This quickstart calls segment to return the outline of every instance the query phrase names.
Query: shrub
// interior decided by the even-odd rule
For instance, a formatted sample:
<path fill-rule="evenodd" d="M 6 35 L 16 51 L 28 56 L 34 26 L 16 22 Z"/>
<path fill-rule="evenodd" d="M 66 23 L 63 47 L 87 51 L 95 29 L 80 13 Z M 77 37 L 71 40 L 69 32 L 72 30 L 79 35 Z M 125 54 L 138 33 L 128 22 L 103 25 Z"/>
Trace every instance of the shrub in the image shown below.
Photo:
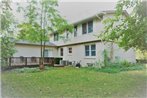
<path fill-rule="evenodd" d="M 125 67 L 133 66 L 133 64 L 127 61 L 121 61 L 120 64 L 121 65 Z"/>
<path fill-rule="evenodd" d="M 30 73 L 39 72 L 41 70 L 37 67 L 38 68 L 32 68 L 24 67 L 26 68 L 21 68 L 13 69 L 12 71 L 20 73 Z"/>
<path fill-rule="evenodd" d="M 99 61 L 94 63 L 93 67 L 96 68 L 100 69 L 101 68 L 105 66 L 104 63 L 105 62 L 103 62 L 99 60 Z"/>
<path fill-rule="evenodd" d="M 104 49 L 103 53 L 104 61 L 104 65 L 107 66 L 110 61 L 109 60 L 108 54 L 107 50 Z"/>
<path fill-rule="evenodd" d="M 100 72 L 113 73 L 117 73 L 123 71 L 139 70 L 141 70 L 145 69 L 145 66 L 144 66 L 140 64 L 136 64 L 125 61 L 115 62 L 107 62 L 107 66 L 104 66 L 104 62 L 98 61 L 100 62 L 96 62 L 90 69 L 88 66 L 88 70 L 99 71 Z"/>
<path fill-rule="evenodd" d="M 21 68 L 13 69 L 12 71 L 20 73 L 30 73 L 41 72 L 41 69 L 40 71 L 39 67 L 32 68 L 24 67 L 25 68 Z M 49 70 L 54 68 L 52 67 L 47 67 L 46 65 L 45 70 Z"/>

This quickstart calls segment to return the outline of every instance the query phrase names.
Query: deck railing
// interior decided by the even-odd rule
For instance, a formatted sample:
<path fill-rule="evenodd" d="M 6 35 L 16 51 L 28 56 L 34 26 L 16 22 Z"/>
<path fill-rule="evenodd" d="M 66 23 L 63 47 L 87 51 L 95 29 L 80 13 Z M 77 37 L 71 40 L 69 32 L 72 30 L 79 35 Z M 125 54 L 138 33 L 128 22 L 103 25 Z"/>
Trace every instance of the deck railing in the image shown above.
<path fill-rule="evenodd" d="M 39 65 L 41 60 L 41 57 L 12 57 L 10 58 L 9 59 L 9 65 L 12 66 L 28 66 L 35 65 Z M 47 57 L 45 57 L 43 63 L 50 66 L 55 66 L 53 65 L 57 63 L 56 62 L 57 60 L 55 59 L 63 59 L 61 58 Z"/>

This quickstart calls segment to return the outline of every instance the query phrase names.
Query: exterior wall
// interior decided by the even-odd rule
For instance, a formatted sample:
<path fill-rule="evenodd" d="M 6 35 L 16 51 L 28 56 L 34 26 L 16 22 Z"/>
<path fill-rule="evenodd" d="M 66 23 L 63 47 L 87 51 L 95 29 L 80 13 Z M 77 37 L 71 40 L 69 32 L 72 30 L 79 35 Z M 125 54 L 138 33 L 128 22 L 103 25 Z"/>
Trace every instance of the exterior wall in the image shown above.
<path fill-rule="evenodd" d="M 99 61 L 103 61 L 103 52 L 105 48 L 108 52 L 109 54 L 110 50 L 110 43 L 105 44 L 101 42 L 97 42 L 95 43 L 83 44 L 71 46 L 66 47 L 62 47 L 64 51 L 63 58 L 63 60 L 67 60 L 72 62 L 76 61 L 74 62 L 78 62 L 81 61 L 81 65 L 83 66 L 87 66 L 87 63 L 95 63 Z M 131 49 L 127 51 L 124 50 L 119 48 L 117 45 L 113 45 L 113 60 L 118 59 L 121 61 L 127 60 L 125 61 L 134 62 L 135 64 L 135 53 L 133 49 Z M 96 56 L 85 56 L 85 45 L 89 45 L 91 44 L 96 44 Z M 72 48 L 72 52 L 70 55 L 68 52 L 68 48 Z M 59 47 L 59 52 L 58 52 L 60 56 L 60 49 Z"/>
<path fill-rule="evenodd" d="M 74 33 L 69 33 L 69 38 L 64 40 L 62 38 L 58 40 L 60 41 L 54 41 L 54 37 L 52 34 L 50 37 L 50 41 L 55 44 L 59 46 L 62 45 L 66 45 L 76 43 L 86 42 L 91 41 L 98 40 L 98 37 L 97 36 L 101 33 L 103 32 L 104 26 L 103 21 L 107 18 L 113 18 L 113 14 L 107 14 L 105 15 L 104 15 L 102 20 L 100 20 L 96 17 L 92 19 L 87 20 L 81 23 L 77 24 L 77 37 L 74 37 Z M 88 23 L 86 22 L 90 21 L 93 20 L 93 32 L 85 34 L 82 34 L 82 24 L 84 23 Z M 63 37 L 66 38 L 66 34 L 67 32 L 62 33 L 64 34 L 61 34 L 59 35 Z M 124 18 L 124 16 L 121 17 Z M 119 21 L 118 24 L 120 23 Z"/>
<path fill-rule="evenodd" d="M 23 45 L 16 45 L 15 47 L 17 51 L 13 56 L 16 57 L 21 57 L 19 56 L 28 57 L 40 57 L 40 46 L 30 45 L 25 45 L 21 44 Z M 49 47 L 44 48 L 49 50 L 49 57 L 57 57 L 58 55 L 57 48 Z"/>
<path fill-rule="evenodd" d="M 112 58 L 117 59 L 123 61 L 124 60 L 129 61 L 133 63 L 137 62 L 136 61 L 135 50 L 134 49 L 130 49 L 127 51 L 123 50 L 125 49 L 120 48 L 116 45 L 112 46 L 114 47 L 114 57 Z"/>
<path fill-rule="evenodd" d="M 98 60 L 103 61 L 103 52 L 105 48 L 109 53 L 111 48 L 111 47 L 110 43 L 105 44 L 101 42 L 95 42 L 96 46 L 96 56 L 94 57 L 89 57 L 85 56 L 85 45 L 87 44 L 72 45 L 71 47 L 69 44 L 81 43 L 85 42 L 94 41 L 98 40 L 97 36 L 101 33 L 104 27 L 104 26 L 102 23 L 102 21 L 109 17 L 109 18 L 113 17 L 113 14 L 106 14 L 105 16 L 104 14 L 103 20 L 100 21 L 98 18 L 93 18 L 93 32 L 85 34 L 82 34 L 82 23 L 78 24 L 77 33 L 77 37 L 74 37 L 74 33 L 69 33 L 69 37 L 68 39 L 61 39 L 58 41 L 54 41 L 54 37 L 55 36 L 51 35 L 50 40 L 51 42 L 60 47 L 60 48 L 58 48 L 52 47 L 46 47 L 46 49 L 48 49 L 52 51 L 51 55 L 49 56 L 54 57 L 63 57 L 63 60 L 68 60 L 73 62 L 73 61 L 77 62 L 81 61 L 81 64 L 86 67 L 87 63 L 94 63 L 100 61 Z M 36 57 L 40 56 L 40 46 L 26 45 L 16 45 L 17 53 L 13 56 L 16 57 L 24 56 L 29 57 L 36 56 Z M 117 59 L 122 60 L 126 60 L 130 62 L 135 62 L 135 53 L 133 49 L 131 49 L 127 51 L 125 51 L 117 46 L 118 45 L 113 45 L 113 60 Z M 60 56 L 60 49 L 61 48 L 63 48 L 64 53 L 63 56 Z M 72 47 L 72 52 L 70 55 L 68 52 L 68 48 Z M 64 33 L 59 36 L 61 36 L 65 38 L 67 32 Z M 63 45 L 69 45 L 67 46 L 61 47 Z M 84 24 L 86 22 L 85 20 Z M 89 42 L 88 45 L 90 44 Z M 93 44 L 95 43 L 90 43 Z"/>
<path fill-rule="evenodd" d="M 78 25 L 77 32 L 77 37 L 74 37 L 74 33 L 69 33 L 69 38 L 65 40 L 61 39 L 59 41 L 55 41 L 53 40 L 54 38 L 53 34 L 50 38 L 50 41 L 53 43 L 58 45 L 58 46 L 62 45 L 66 45 L 75 43 L 84 42 L 96 40 L 98 40 L 97 36 L 96 35 L 100 34 L 103 29 L 103 25 L 101 21 L 99 19 L 95 18 L 93 20 L 93 32 L 85 34 L 82 34 L 82 23 L 78 24 L 77 27 Z M 66 32 L 60 35 L 61 36 L 66 37 Z"/>

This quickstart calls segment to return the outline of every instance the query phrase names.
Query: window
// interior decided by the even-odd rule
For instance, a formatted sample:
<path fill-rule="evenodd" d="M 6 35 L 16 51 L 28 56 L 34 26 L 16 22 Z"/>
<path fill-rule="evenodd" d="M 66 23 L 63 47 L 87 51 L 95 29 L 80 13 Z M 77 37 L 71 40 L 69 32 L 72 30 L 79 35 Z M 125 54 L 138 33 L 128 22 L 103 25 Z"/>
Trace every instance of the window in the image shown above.
<path fill-rule="evenodd" d="M 93 31 L 93 21 L 89 21 L 88 24 L 88 33 L 94 32 Z"/>
<path fill-rule="evenodd" d="M 77 35 L 77 26 L 74 26 L 74 37 L 78 36 Z"/>
<path fill-rule="evenodd" d="M 90 33 L 93 32 L 93 21 L 90 21 L 87 23 L 82 24 L 82 34 Z M 88 30 L 87 28 L 88 26 Z"/>
<path fill-rule="evenodd" d="M 58 41 L 59 39 L 59 35 L 60 34 L 56 33 L 54 35 L 54 41 Z"/>
<path fill-rule="evenodd" d="M 82 25 L 82 34 L 86 34 L 87 32 L 87 24 L 85 23 L 83 24 Z"/>
<path fill-rule="evenodd" d="M 69 37 L 69 33 L 67 31 L 66 35 L 66 39 L 70 38 Z"/>
<path fill-rule="evenodd" d="M 60 48 L 60 56 L 63 56 L 63 48 Z"/>
<path fill-rule="evenodd" d="M 72 54 L 72 48 L 68 48 L 70 54 L 71 52 Z"/>
<path fill-rule="evenodd" d="M 91 45 L 91 56 L 96 56 L 96 45 Z"/>
<path fill-rule="evenodd" d="M 89 46 L 90 45 L 85 46 L 85 56 L 90 56 L 90 52 L 89 54 L 90 51 Z"/>
<path fill-rule="evenodd" d="M 44 57 L 48 57 L 48 54 L 49 52 L 46 48 L 44 51 Z"/>
<path fill-rule="evenodd" d="M 85 56 L 96 56 L 96 45 L 94 44 L 92 45 L 86 45 L 85 48 Z"/>

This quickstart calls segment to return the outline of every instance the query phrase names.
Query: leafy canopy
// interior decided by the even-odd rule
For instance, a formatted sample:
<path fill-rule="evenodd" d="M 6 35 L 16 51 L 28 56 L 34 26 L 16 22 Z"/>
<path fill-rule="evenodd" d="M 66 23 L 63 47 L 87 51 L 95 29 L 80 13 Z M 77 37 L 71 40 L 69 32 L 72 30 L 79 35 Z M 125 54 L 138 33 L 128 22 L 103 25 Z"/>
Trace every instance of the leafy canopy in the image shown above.
<path fill-rule="evenodd" d="M 20 8 L 19 6 L 19 9 L 23 9 L 23 10 L 25 13 L 25 17 L 27 21 L 26 22 L 19 25 L 20 31 L 19 38 L 22 39 L 28 40 L 34 42 L 48 41 L 50 32 L 51 33 L 58 32 L 58 33 L 62 33 L 66 30 L 72 31 L 72 25 L 69 25 L 65 19 L 61 17 L 57 9 L 56 9 L 58 5 L 57 2 L 57 0 L 42 0 L 38 1 L 34 0 L 29 0 L 28 4 L 26 8 Z"/>
<path fill-rule="evenodd" d="M 15 20 L 13 15 L 12 10 L 10 6 L 11 2 L 10 0 L 3 0 L 1 1 L 1 5 L 0 7 L 2 10 L 2 12 L 0 14 L 1 23 L 0 34 L 0 38 L 1 54 L 0 52 L 1 56 L 1 62 L 2 66 L 4 66 L 8 65 L 8 61 L 7 61 L 9 57 L 14 56 L 12 55 L 16 52 L 15 47 L 15 37 L 13 33 L 15 32 L 14 28 L 13 28 L 15 25 Z"/>
<path fill-rule="evenodd" d="M 126 50 L 130 49 L 128 48 L 133 48 L 143 50 L 147 50 L 147 10 L 146 12 L 147 7 L 147 3 L 146 1 L 136 0 L 119 0 L 117 4 L 116 9 L 115 16 L 113 18 L 109 18 L 103 21 L 105 25 L 103 33 L 99 36 L 102 40 L 115 42 L 116 43 L 121 47 L 122 47 Z M 133 9 L 129 15 L 124 15 L 125 13 L 124 9 Z"/>

